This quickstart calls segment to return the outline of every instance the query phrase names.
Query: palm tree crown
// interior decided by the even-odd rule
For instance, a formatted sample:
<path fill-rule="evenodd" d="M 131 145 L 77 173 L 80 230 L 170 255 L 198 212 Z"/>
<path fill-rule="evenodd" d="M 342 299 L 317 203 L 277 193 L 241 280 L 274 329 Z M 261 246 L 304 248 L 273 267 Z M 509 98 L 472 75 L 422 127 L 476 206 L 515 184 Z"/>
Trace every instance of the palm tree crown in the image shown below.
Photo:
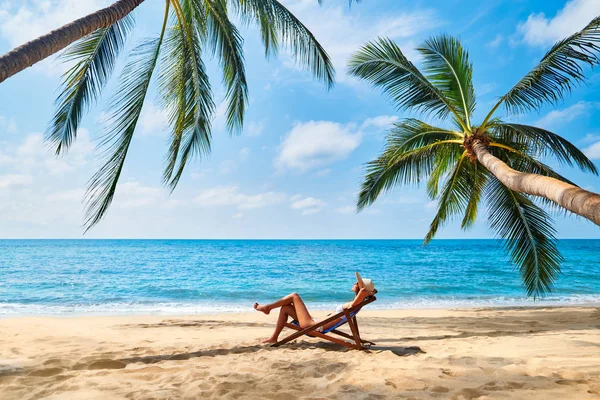
<path fill-rule="evenodd" d="M 510 112 L 524 112 L 537 109 L 544 104 L 557 102 L 585 77 L 579 62 L 595 65 L 599 61 L 596 55 L 600 38 L 598 18 L 580 32 L 556 44 L 535 68 L 504 96 L 498 102 L 479 125 L 472 118 L 477 103 L 472 80 L 472 67 L 467 52 L 458 39 L 445 35 L 429 38 L 417 49 L 423 58 L 421 70 L 412 64 L 392 40 L 381 38 L 362 47 L 350 60 L 350 73 L 368 81 L 388 95 L 398 109 L 418 111 L 441 121 L 449 121 L 448 128 L 441 128 L 411 117 L 394 124 L 390 130 L 382 155 L 366 165 L 366 174 L 358 199 L 359 211 L 373 203 L 381 193 L 396 186 L 426 183 L 428 195 L 437 202 L 437 211 L 425 239 L 427 244 L 445 223 L 454 218 L 460 218 L 462 228 L 467 229 L 474 223 L 481 201 L 486 199 L 489 225 L 502 240 L 513 261 L 519 268 L 528 294 L 537 297 L 548 292 L 559 272 L 562 258 L 557 248 L 556 233 L 549 215 L 530 195 L 512 190 L 480 163 L 474 147 L 476 143 L 484 145 L 491 154 L 517 171 L 553 178 L 573 184 L 540 160 L 553 156 L 559 163 L 597 174 L 595 165 L 570 142 L 555 133 L 533 126 L 506 122 L 493 115 L 503 103 Z M 557 205 L 543 198 L 544 205 Z"/>
<path fill-rule="evenodd" d="M 329 57 L 310 31 L 285 7 L 277 0 L 166 0 L 163 19 L 159 36 L 142 41 L 132 52 L 120 78 L 120 83 L 112 100 L 107 121 L 108 127 L 100 143 L 105 163 L 89 182 L 86 198 L 87 210 L 85 224 L 86 231 L 99 222 L 107 211 L 113 199 L 130 144 L 150 85 L 156 75 L 161 100 L 160 105 L 168 113 L 171 135 L 163 178 L 164 183 L 173 190 L 177 186 L 187 162 L 194 157 L 206 155 L 210 151 L 211 135 L 211 123 L 215 108 L 212 89 L 205 68 L 205 56 L 216 56 L 222 69 L 222 80 L 226 89 L 227 123 L 230 132 L 237 133 L 242 129 L 248 95 L 241 35 L 230 18 L 233 13 L 244 23 L 257 25 L 260 31 L 266 54 L 276 54 L 280 46 L 286 46 L 298 62 L 329 88 L 334 83 L 334 69 Z M 69 46 L 63 55 L 65 59 L 74 62 L 74 66 L 63 76 L 62 90 L 56 101 L 56 110 L 46 136 L 57 154 L 64 154 L 75 139 L 83 115 L 99 97 L 113 70 L 118 56 L 133 26 L 133 16 L 130 14 L 111 25 L 100 29 Z"/>

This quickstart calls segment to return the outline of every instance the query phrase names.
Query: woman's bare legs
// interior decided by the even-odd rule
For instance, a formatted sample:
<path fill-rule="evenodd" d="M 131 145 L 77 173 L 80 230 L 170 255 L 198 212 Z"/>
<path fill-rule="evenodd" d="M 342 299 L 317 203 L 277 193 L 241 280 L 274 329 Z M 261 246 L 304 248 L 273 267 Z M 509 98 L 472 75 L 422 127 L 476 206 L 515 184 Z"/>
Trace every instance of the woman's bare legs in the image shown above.
<path fill-rule="evenodd" d="M 257 303 L 255 303 L 254 308 L 268 315 L 272 309 L 289 305 L 292 306 L 296 314 L 296 320 L 298 320 L 300 327 L 305 328 L 313 324 L 312 318 L 309 313 L 303 301 L 297 293 L 292 293 L 286 296 L 279 300 L 273 303 L 265 305 L 260 305 Z"/>
<path fill-rule="evenodd" d="M 263 343 L 277 343 L 279 335 L 283 329 L 288 319 L 288 316 L 293 319 L 297 319 L 297 315 L 293 306 L 291 305 L 285 305 L 280 308 L 280 310 L 275 330 L 270 338 L 263 340 Z"/>

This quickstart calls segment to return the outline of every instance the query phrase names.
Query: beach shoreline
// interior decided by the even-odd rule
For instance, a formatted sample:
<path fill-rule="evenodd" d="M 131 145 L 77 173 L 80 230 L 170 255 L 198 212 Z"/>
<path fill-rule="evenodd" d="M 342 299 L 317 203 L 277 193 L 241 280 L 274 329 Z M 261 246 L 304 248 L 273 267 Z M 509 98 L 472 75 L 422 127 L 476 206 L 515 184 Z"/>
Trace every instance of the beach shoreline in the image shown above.
<path fill-rule="evenodd" d="M 136 311 L 119 313 L 115 312 L 79 313 L 33 314 L 4 314 L 0 313 L 0 320 L 15 319 L 40 318 L 81 318 L 92 317 L 96 318 L 127 317 L 174 317 L 191 318 L 197 316 L 251 315 L 256 313 L 250 306 L 243 310 L 237 309 L 208 311 L 204 310 L 192 313 L 171 312 L 167 311 L 143 312 Z M 470 305 L 450 307 L 445 306 L 413 307 L 401 308 L 393 307 L 387 308 L 385 307 L 374 308 L 370 311 L 400 312 L 409 311 L 424 311 L 424 312 L 445 310 L 452 311 L 456 311 L 465 310 L 469 311 L 486 310 L 531 310 L 571 308 L 600 308 L 600 302 L 586 302 L 582 303 L 578 303 L 534 305 Z M 323 307 L 314 308 L 307 304 L 308 309 L 313 311 L 317 314 L 322 314 L 331 309 Z"/>
<path fill-rule="evenodd" d="M 4 399 L 67 399 L 217 398 L 371 398 L 442 398 L 465 399 L 527 398 L 600 399 L 600 307 L 585 306 L 437 309 L 363 310 L 359 316 L 361 336 L 376 343 L 369 351 L 347 351 L 340 346 L 307 337 L 277 349 L 260 344 L 260 340 L 270 335 L 277 317 L 275 312 L 268 316 L 256 312 L 182 315 L 65 316 L 13 317 L 0 319 L 0 397 Z M 315 316 L 324 317 L 328 311 L 318 310 Z"/>

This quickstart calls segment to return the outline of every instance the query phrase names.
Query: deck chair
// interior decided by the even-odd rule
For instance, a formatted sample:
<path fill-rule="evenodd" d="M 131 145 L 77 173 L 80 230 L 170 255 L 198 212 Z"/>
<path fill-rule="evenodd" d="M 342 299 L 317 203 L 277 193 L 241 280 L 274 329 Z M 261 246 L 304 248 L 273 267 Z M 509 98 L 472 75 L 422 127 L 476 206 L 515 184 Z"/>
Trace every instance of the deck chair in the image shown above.
<path fill-rule="evenodd" d="M 346 309 L 312 325 L 306 328 L 300 328 L 296 320 L 285 324 L 286 327 L 297 331 L 272 345 L 273 347 L 277 347 L 289 342 L 304 335 L 321 338 L 346 347 L 351 349 L 362 350 L 370 348 L 374 343 L 360 338 L 360 334 L 356 318 L 356 314 L 366 305 L 376 301 L 375 295 L 377 291 L 365 299 L 362 303 L 349 309 Z M 317 329 L 343 316 L 346 318 L 334 326 L 322 332 L 318 332 Z M 337 329 L 347 323 L 349 325 L 352 335 Z M 328 334 L 334 334 L 351 341 L 344 340 Z"/>

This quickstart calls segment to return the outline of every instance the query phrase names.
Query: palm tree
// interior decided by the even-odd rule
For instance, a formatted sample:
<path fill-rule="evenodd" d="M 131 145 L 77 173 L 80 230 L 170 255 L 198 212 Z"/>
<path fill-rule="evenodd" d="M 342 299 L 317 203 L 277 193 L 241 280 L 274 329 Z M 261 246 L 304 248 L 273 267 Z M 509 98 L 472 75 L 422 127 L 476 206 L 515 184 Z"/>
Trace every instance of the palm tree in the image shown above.
<path fill-rule="evenodd" d="M 64 26 L 14 49 L 10 52 L 0 57 L 0 83 L 21 71 L 46 58 L 60 51 L 69 45 L 99 29 L 109 27 L 129 14 L 145 0 L 119 0 L 110 6 L 99 10 L 82 18 L 76 20 Z"/>
<path fill-rule="evenodd" d="M 203 156 L 210 152 L 211 126 L 215 107 L 211 88 L 204 64 L 206 56 L 216 56 L 221 66 L 223 82 L 226 88 L 227 126 L 233 134 L 241 131 L 248 98 L 242 37 L 230 18 L 232 12 L 246 24 L 256 24 L 260 30 L 266 56 L 275 55 L 282 45 L 287 47 L 298 62 L 330 89 L 334 81 L 334 69 L 329 57 L 310 31 L 285 7 L 277 0 L 165 0 L 164 14 L 159 36 L 145 40 L 134 48 L 120 78 L 120 83 L 111 102 L 107 120 L 108 127 L 99 144 L 106 162 L 89 181 L 85 199 L 87 209 L 84 225 L 86 231 L 98 223 L 106 213 L 114 197 L 119 179 L 155 70 L 159 70 L 157 81 L 161 99 L 161 106 L 169 115 L 171 139 L 162 181 L 173 191 L 177 185 L 187 162 L 195 156 Z M 89 15 L 22 46 L 0 58 L 0 81 L 70 45 L 61 56 L 75 65 L 63 75 L 62 90 L 56 101 L 56 110 L 46 135 L 57 155 L 64 154 L 76 138 L 83 114 L 96 102 L 112 73 L 117 59 L 133 26 L 132 11 L 144 0 L 119 0 L 111 6 Z"/>
<path fill-rule="evenodd" d="M 561 257 L 550 216 L 536 201 L 552 208 L 572 211 L 600 225 L 600 195 L 581 189 L 541 161 L 547 157 L 555 157 L 560 164 L 577 167 L 584 171 L 598 174 L 596 167 L 579 149 L 562 137 L 547 130 L 532 126 L 507 122 L 494 115 L 502 104 L 512 113 L 535 110 L 547 103 L 556 103 L 585 78 L 579 62 L 593 66 L 600 62 L 596 54 L 600 47 L 600 18 L 596 18 L 584 29 L 553 46 L 536 67 L 500 99 L 479 125 L 471 120 L 477 103 L 472 80 L 472 67 L 466 50 L 456 38 L 445 35 L 429 38 L 417 49 L 422 57 L 422 71 L 409 61 L 394 42 L 384 38 L 368 43 L 353 55 L 349 63 L 351 74 L 370 82 L 390 97 L 398 109 L 420 112 L 441 121 L 450 121 L 454 127 L 440 128 L 414 118 L 405 119 L 391 127 L 382 155 L 367 164 L 365 176 L 358 199 L 358 211 L 373 203 L 381 193 L 401 185 L 419 184 L 425 180 L 429 197 L 437 202 L 437 211 L 424 242 L 428 243 L 448 220 L 458 216 L 462 218 L 461 228 L 468 229 L 475 222 L 479 204 L 484 197 L 487 202 L 489 225 L 503 242 L 514 263 L 519 267 L 528 295 L 538 297 L 550 291 L 553 282 L 560 272 Z"/>

